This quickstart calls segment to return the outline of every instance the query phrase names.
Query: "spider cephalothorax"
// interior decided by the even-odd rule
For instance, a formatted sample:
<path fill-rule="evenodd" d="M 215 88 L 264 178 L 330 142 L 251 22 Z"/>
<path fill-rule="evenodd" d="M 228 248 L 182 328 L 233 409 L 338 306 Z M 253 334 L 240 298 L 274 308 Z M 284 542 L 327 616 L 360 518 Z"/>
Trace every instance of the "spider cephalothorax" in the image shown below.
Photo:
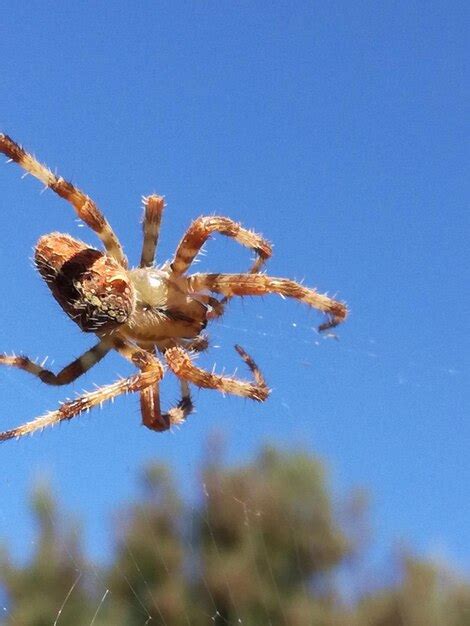
<path fill-rule="evenodd" d="M 200 217 L 192 223 L 178 246 L 173 259 L 160 267 L 153 265 L 164 204 L 163 198 L 155 195 L 144 198 L 144 241 L 139 268 L 130 269 L 118 239 L 105 218 L 93 201 L 70 183 L 54 174 L 7 136 L 0 134 L 0 151 L 73 205 L 77 214 L 101 239 L 106 252 L 101 252 L 66 234 L 54 233 L 40 238 L 35 250 L 35 264 L 63 310 L 83 331 L 95 333 L 99 339 L 96 345 L 56 374 L 24 356 L 0 355 L 0 364 L 21 368 L 51 385 L 69 384 L 114 349 L 138 368 L 138 373 L 64 403 L 58 409 L 14 429 L 0 433 L 0 441 L 20 436 L 73 417 L 105 401 L 127 392 L 140 392 L 143 425 L 160 432 L 184 421 L 193 409 L 188 383 L 262 401 L 268 397 L 269 388 L 253 359 L 238 345 L 236 350 L 252 372 L 253 380 L 247 381 L 203 370 L 193 363 L 190 353 L 205 350 L 209 342 L 202 332 L 210 320 L 222 315 L 225 306 L 233 296 L 276 294 L 296 299 L 324 312 L 328 318 L 319 330 L 332 328 L 345 319 L 347 312 L 345 305 L 289 279 L 271 277 L 259 271 L 271 254 L 271 246 L 266 240 L 226 217 Z M 186 274 L 200 250 L 212 233 L 222 233 L 254 251 L 256 258 L 249 272 L 240 274 Z M 181 381 L 181 400 L 177 406 L 162 414 L 160 407 L 159 384 L 165 371 L 157 353 L 162 355 L 168 367 Z"/>

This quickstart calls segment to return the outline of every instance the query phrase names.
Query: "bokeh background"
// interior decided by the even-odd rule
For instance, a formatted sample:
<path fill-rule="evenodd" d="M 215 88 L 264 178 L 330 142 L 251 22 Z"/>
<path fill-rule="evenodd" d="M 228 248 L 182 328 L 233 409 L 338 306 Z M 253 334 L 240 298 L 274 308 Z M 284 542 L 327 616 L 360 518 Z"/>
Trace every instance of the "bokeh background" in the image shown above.
<path fill-rule="evenodd" d="M 333 502 L 356 485 L 370 493 L 368 568 L 377 572 L 398 544 L 470 574 L 470 423 L 468 419 L 468 201 L 465 100 L 469 85 L 465 69 L 467 2 L 137 2 L 4 3 L 0 9 L 0 128 L 97 200 L 118 234 L 132 262 L 138 263 L 141 241 L 141 195 L 164 193 L 167 202 L 158 259 L 167 260 L 190 221 L 200 214 L 225 214 L 264 234 L 276 246 L 269 273 L 295 278 L 347 301 L 352 313 L 335 338 L 319 336 L 315 329 L 322 318 L 304 306 L 272 297 L 234 302 L 224 318 L 210 328 L 213 347 L 200 363 L 230 372 L 239 366 L 232 344 L 239 343 L 256 358 L 274 392 L 262 406 L 208 391 L 194 391 L 197 412 L 177 431 L 156 435 L 140 426 L 137 398 L 128 396 L 65 425 L 1 447 L 0 536 L 18 562 L 26 562 L 34 550 L 37 532 L 26 502 L 34 480 L 48 481 L 64 507 L 82 521 L 86 553 L 103 564 L 111 558 L 113 510 L 135 497 L 136 479 L 142 465 L 153 461 L 169 465 L 186 503 L 198 500 L 203 486 L 200 469 L 223 440 L 225 462 L 236 465 L 251 461 L 264 443 L 319 456 L 327 467 Z M 65 231 L 96 245 L 96 238 L 77 222 L 71 208 L 13 165 L 0 165 L 0 260 L 2 280 L 1 351 L 24 353 L 60 368 L 94 343 L 64 316 L 31 266 L 32 246 L 42 233 Z M 51 389 L 19 371 L 0 370 L 2 430 L 55 408 L 60 400 L 132 371 L 119 357 L 109 357 L 69 389 Z M 208 244 L 197 270 L 228 271 L 246 267 L 250 255 L 230 241 L 218 238 Z M 168 380 L 163 397 L 167 405 L 177 399 L 177 388 Z"/>

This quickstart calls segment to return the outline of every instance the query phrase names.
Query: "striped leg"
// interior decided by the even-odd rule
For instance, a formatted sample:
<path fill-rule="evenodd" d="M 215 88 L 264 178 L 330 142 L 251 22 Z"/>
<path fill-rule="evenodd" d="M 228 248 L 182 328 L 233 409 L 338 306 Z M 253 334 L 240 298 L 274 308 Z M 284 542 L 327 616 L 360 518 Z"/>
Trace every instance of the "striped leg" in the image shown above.
<path fill-rule="evenodd" d="M 173 425 L 177 425 L 183 422 L 192 411 L 193 407 L 189 391 L 189 387 L 183 380 L 181 388 L 182 397 L 177 406 L 172 408 L 166 413 L 161 413 L 159 387 L 159 379 L 153 384 L 141 390 L 140 397 L 140 402 L 142 417 L 142 423 L 149 429 L 159 432 L 167 430 Z M 117 344 L 116 347 L 121 354 L 127 359 L 143 370 L 156 367 L 160 368 L 163 377 L 163 368 L 157 357 L 149 352 L 131 347 L 126 344 Z"/>
<path fill-rule="evenodd" d="M 228 218 L 216 216 L 207 216 L 196 219 L 190 226 L 178 246 L 171 267 L 175 275 L 180 275 L 187 271 L 198 253 L 211 234 L 218 233 L 234 239 L 242 245 L 252 249 L 256 252 L 257 257 L 250 271 L 257 272 L 272 253 L 271 245 L 260 236 Z"/>
<path fill-rule="evenodd" d="M 165 353 L 165 358 L 170 369 L 174 372 L 176 376 L 200 387 L 207 388 L 216 389 L 223 393 L 227 393 L 239 396 L 246 397 L 259 401 L 265 401 L 270 393 L 263 376 L 255 363 L 247 353 L 239 346 L 235 346 L 236 350 L 248 366 L 252 373 L 254 378 L 254 382 L 239 380 L 233 377 L 217 375 L 195 366 L 187 352 L 183 348 L 179 347 L 169 348 Z"/>
<path fill-rule="evenodd" d="M 106 219 L 96 205 L 88 196 L 68 182 L 54 174 L 5 134 L 0 134 L 0 152 L 4 153 L 8 158 L 16 162 L 24 169 L 54 191 L 60 196 L 72 204 L 79 218 L 85 222 L 98 236 L 102 241 L 108 254 L 124 267 L 127 267 L 127 260 L 123 252 L 120 242 Z"/>
<path fill-rule="evenodd" d="M 275 294 L 299 300 L 326 313 L 329 317 L 328 321 L 319 326 L 319 330 L 323 331 L 336 326 L 346 318 L 348 311 L 346 305 L 317 292 L 313 289 L 305 287 L 294 281 L 288 279 L 271 277 L 263 274 L 194 274 L 188 278 L 188 290 L 197 292 L 207 290 L 227 296 L 244 296 L 251 295 L 260 296 L 268 294 Z"/>
<path fill-rule="evenodd" d="M 140 267 L 148 267 L 154 264 L 155 251 L 157 246 L 163 210 L 164 208 L 164 201 L 163 197 L 154 195 L 143 198 L 144 206 L 144 211 L 143 230 L 144 238 L 140 264 Z"/>
<path fill-rule="evenodd" d="M 143 424 L 148 428 L 159 432 L 167 430 L 172 426 L 180 424 L 186 420 L 189 415 L 193 410 L 193 406 L 188 385 L 186 381 L 181 381 L 181 399 L 177 406 L 171 408 L 165 413 L 161 413 L 159 387 L 158 383 L 148 387 L 141 392 L 140 397 L 140 402 Z"/>
<path fill-rule="evenodd" d="M 198 293 L 198 294 L 194 296 L 196 300 L 200 302 L 207 307 L 206 318 L 208 320 L 216 319 L 220 317 L 224 314 L 226 305 L 229 299 L 230 298 L 225 297 L 220 300 L 206 294 L 202 294 Z"/>
<path fill-rule="evenodd" d="M 202 333 L 193 339 L 185 340 L 181 343 L 182 347 L 186 350 L 199 353 L 203 352 L 207 350 L 209 346 L 209 341 L 208 336 Z"/>
<path fill-rule="evenodd" d="M 0 354 L 0 365 L 5 365 L 15 367 L 21 369 L 30 373 L 37 377 L 46 384 L 59 386 L 68 384 L 72 382 L 82 375 L 101 360 L 109 351 L 113 347 L 103 340 L 86 352 L 80 357 L 65 367 L 57 374 L 46 369 L 41 365 L 31 360 L 25 356 L 11 356 Z"/>
<path fill-rule="evenodd" d="M 61 404 L 59 409 L 48 413 L 19 427 L 0 433 L 0 441 L 4 441 L 31 433 L 70 419 L 101 404 L 106 401 L 126 393 L 140 391 L 151 385 L 153 385 L 161 378 L 163 371 L 160 364 L 160 369 L 157 367 L 148 369 L 137 374 L 100 388 L 95 391 L 84 394 L 74 400 L 68 401 Z"/>

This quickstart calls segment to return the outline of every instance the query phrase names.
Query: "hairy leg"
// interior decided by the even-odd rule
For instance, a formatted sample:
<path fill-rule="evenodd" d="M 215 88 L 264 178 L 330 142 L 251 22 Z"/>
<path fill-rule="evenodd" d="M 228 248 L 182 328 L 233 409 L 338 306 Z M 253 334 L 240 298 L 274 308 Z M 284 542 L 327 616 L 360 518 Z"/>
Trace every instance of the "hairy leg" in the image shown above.
<path fill-rule="evenodd" d="M 209 341 L 208 336 L 204 334 L 201 334 L 193 339 L 187 340 L 183 340 L 181 343 L 182 347 L 186 350 L 200 353 L 206 351 L 209 346 Z"/>
<path fill-rule="evenodd" d="M 346 318 L 348 311 L 346 305 L 318 292 L 314 289 L 308 288 L 292 280 L 267 276 L 263 274 L 194 274 L 188 278 L 188 290 L 197 292 L 207 290 L 230 297 L 235 296 L 260 296 L 268 294 L 274 294 L 299 300 L 329 315 L 329 320 L 319 327 L 320 331 L 326 330 L 339 324 Z"/>
<path fill-rule="evenodd" d="M 254 378 L 254 382 L 240 380 L 233 377 L 218 375 L 207 371 L 196 366 L 191 360 L 190 356 L 183 348 L 179 347 L 170 348 L 166 350 L 164 355 L 169 367 L 175 374 L 179 378 L 204 388 L 216 389 L 221 392 L 250 398 L 258 401 L 262 401 L 266 400 L 269 394 L 269 390 L 261 373 L 253 359 L 239 346 L 235 346 L 236 350 L 248 366 L 252 373 Z"/>
<path fill-rule="evenodd" d="M 148 428 L 159 432 L 167 430 L 172 426 L 180 424 L 186 420 L 189 415 L 193 410 L 193 406 L 189 390 L 189 386 L 185 381 L 181 381 L 181 399 L 176 406 L 171 408 L 165 413 L 161 413 L 159 387 L 158 383 L 148 387 L 140 392 L 140 402 L 143 424 Z"/>
<path fill-rule="evenodd" d="M 163 210 L 164 208 L 164 201 L 163 197 L 156 195 L 151 195 L 143 199 L 144 205 L 144 211 L 143 230 L 144 238 L 140 263 L 140 267 L 148 267 L 154 264 L 155 251 L 157 246 Z"/>
<path fill-rule="evenodd" d="M 88 196 L 61 177 L 57 176 L 28 153 L 19 145 L 6 135 L 0 133 L 0 152 L 4 153 L 8 158 L 16 162 L 29 173 L 38 179 L 60 196 L 72 204 L 79 218 L 85 222 L 98 236 L 102 241 L 108 254 L 124 267 L 127 267 L 127 261 L 119 241 L 108 222 L 96 205 Z"/>
<path fill-rule="evenodd" d="M 191 224 L 178 246 L 171 265 L 174 275 L 180 275 L 187 271 L 198 253 L 211 234 L 219 233 L 232 238 L 242 245 L 252 249 L 256 252 L 257 257 L 250 271 L 257 272 L 272 253 L 272 247 L 265 239 L 253 232 L 244 228 L 239 224 L 228 218 L 217 216 L 207 216 L 198 218 Z"/>
<path fill-rule="evenodd" d="M 151 385 L 154 385 L 161 377 L 164 370 L 155 368 L 140 372 L 140 373 L 118 381 L 109 385 L 104 386 L 92 392 L 86 393 L 76 399 L 62 403 L 59 409 L 49 412 L 44 415 L 13 429 L 0 433 L 0 441 L 4 441 L 31 433 L 70 419 L 101 404 L 106 401 L 125 393 L 140 391 Z"/>
<path fill-rule="evenodd" d="M 206 294 L 197 293 L 192 297 L 207 307 L 206 318 L 207 320 L 211 320 L 220 317 L 224 314 L 226 305 L 229 299 L 224 297 L 220 300 Z"/>
<path fill-rule="evenodd" d="M 113 347 L 107 342 L 103 340 L 65 367 L 57 374 L 55 374 L 41 365 L 31 360 L 25 356 L 11 356 L 0 354 L 0 365 L 5 365 L 15 367 L 28 372 L 39 378 L 43 382 L 50 385 L 64 385 L 72 382 L 82 375 L 101 360 L 109 351 Z"/>
<path fill-rule="evenodd" d="M 149 429 L 159 432 L 167 430 L 173 425 L 177 425 L 184 421 L 192 411 L 193 407 L 189 391 L 189 387 L 185 384 L 181 386 L 182 397 L 177 406 L 170 409 L 165 413 L 161 413 L 159 387 L 158 379 L 155 383 L 141 390 L 140 397 L 140 402 L 142 417 L 142 423 Z M 161 371 L 161 378 L 163 375 L 163 368 L 157 357 L 149 351 L 131 347 L 126 344 L 118 344 L 115 346 L 124 357 L 132 362 L 143 371 L 158 367 Z"/>

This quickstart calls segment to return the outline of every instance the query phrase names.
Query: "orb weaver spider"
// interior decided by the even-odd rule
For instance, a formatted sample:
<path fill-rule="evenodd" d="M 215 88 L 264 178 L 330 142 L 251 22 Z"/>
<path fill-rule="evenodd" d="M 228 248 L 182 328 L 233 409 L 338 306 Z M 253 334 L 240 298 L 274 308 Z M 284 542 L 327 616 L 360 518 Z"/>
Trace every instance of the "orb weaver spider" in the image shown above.
<path fill-rule="evenodd" d="M 72 205 L 77 215 L 101 239 L 105 252 L 100 251 L 66 234 L 54 233 L 41 237 L 35 248 L 35 265 L 65 313 L 85 332 L 97 334 L 98 343 L 56 374 L 27 357 L 0 354 L 0 364 L 22 369 L 50 385 L 68 385 L 95 365 L 113 349 L 139 369 L 138 373 L 61 404 L 59 408 L 20 426 L 0 433 L 0 442 L 22 436 L 74 417 L 122 394 L 139 392 L 143 425 L 155 431 L 164 431 L 184 421 L 193 409 L 189 384 L 262 401 L 266 400 L 270 391 L 254 360 L 239 346 L 234 346 L 252 374 L 251 381 L 209 372 L 195 365 L 191 354 L 207 349 L 208 341 L 203 332 L 209 321 L 222 315 L 231 297 L 274 294 L 298 300 L 325 313 L 328 320 L 319 327 L 321 331 L 334 327 L 347 317 L 347 309 L 344 304 L 292 280 L 268 276 L 260 271 L 272 252 L 271 246 L 264 238 L 226 217 L 214 216 L 198 217 L 188 228 L 170 261 L 156 267 L 154 261 L 164 204 L 164 198 L 155 194 L 144 198 L 143 245 L 139 267 L 130 268 L 118 238 L 93 200 L 69 182 L 53 173 L 6 135 L 0 134 L 0 151 Z M 207 273 L 186 274 L 204 244 L 214 232 L 227 236 L 253 251 L 256 257 L 248 272 L 235 274 Z M 160 407 L 159 384 L 166 370 L 157 355 L 162 355 L 168 369 L 180 380 L 181 399 L 178 405 L 163 413 Z"/>

